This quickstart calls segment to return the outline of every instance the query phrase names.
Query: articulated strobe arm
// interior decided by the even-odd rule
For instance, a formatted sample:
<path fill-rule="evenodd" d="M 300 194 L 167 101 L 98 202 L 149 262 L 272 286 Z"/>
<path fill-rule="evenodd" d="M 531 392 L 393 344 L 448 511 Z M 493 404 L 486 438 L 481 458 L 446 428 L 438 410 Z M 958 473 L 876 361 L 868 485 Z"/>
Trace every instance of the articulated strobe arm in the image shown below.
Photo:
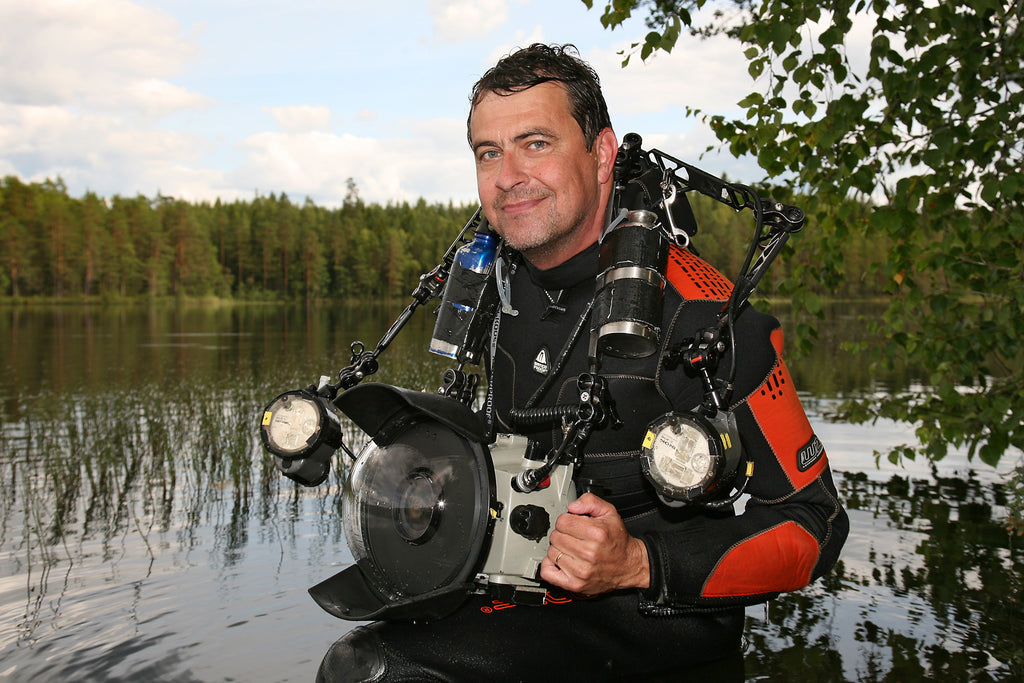
<path fill-rule="evenodd" d="M 513 488 L 520 492 L 529 492 L 539 487 L 557 465 L 570 463 L 578 466 L 582 464 L 583 452 L 592 430 L 609 426 L 617 429 L 622 423 L 608 389 L 607 381 L 603 376 L 585 372 L 577 378 L 579 402 L 575 412 L 576 418 L 569 428 L 561 444 L 550 452 L 542 466 L 525 469 L 514 479 Z M 521 425 L 543 423 L 548 423 L 560 417 L 570 417 L 569 406 L 556 406 L 552 408 L 541 408 L 517 411 L 516 422 Z"/>

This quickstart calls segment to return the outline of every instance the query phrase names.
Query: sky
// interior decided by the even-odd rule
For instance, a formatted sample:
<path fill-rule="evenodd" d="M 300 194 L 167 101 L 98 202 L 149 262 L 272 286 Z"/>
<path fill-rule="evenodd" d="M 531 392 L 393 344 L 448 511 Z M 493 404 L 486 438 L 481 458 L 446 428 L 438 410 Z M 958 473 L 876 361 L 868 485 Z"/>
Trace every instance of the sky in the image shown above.
<path fill-rule="evenodd" d="M 26 183 L 62 178 L 72 196 L 172 196 L 190 201 L 247 200 L 259 195 L 286 193 L 294 201 L 337 207 L 346 195 L 346 180 L 352 177 L 364 202 L 475 202 L 475 171 L 466 139 L 468 95 L 474 81 L 503 54 L 534 42 L 573 43 L 600 75 L 616 133 L 639 132 L 646 148 L 655 147 L 714 174 L 752 184 L 763 175 L 753 162 L 733 160 L 726 151 L 700 155 L 715 138 L 704 126 L 684 113 L 687 105 L 714 113 L 737 114 L 736 103 L 752 89 L 739 45 L 726 41 L 682 38 L 674 51 L 621 67 L 622 53 L 649 30 L 638 18 L 611 32 L 600 25 L 601 0 L 589 11 L 581 0 L 392 0 L 383 4 L 337 0 L 0 0 L 0 176 L 14 175 Z"/>

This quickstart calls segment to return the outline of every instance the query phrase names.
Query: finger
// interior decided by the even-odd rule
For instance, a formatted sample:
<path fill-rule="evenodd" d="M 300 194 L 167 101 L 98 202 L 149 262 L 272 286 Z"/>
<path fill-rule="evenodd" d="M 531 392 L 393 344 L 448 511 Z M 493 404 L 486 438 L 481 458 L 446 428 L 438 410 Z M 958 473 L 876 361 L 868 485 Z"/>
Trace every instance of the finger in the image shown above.
<path fill-rule="evenodd" d="M 567 509 L 571 513 L 577 515 L 600 516 L 608 513 L 610 507 L 613 511 L 615 507 L 606 501 L 591 493 L 584 493 L 581 497 L 570 503 Z"/>
<path fill-rule="evenodd" d="M 569 520 L 560 523 L 556 521 L 556 527 L 551 533 L 549 537 L 550 544 L 560 550 L 572 552 L 574 548 L 578 550 L 578 546 L 586 540 L 583 536 L 583 528 Z M 550 554 L 553 560 L 557 552 Z"/>
<path fill-rule="evenodd" d="M 609 525 L 605 519 L 567 514 L 563 514 L 556 521 L 555 527 L 550 536 L 551 542 L 556 543 L 558 547 L 565 550 L 578 557 L 585 551 L 592 551 L 595 545 L 600 545 L 608 542 L 614 535 L 617 525 Z"/>
<path fill-rule="evenodd" d="M 571 582 L 570 576 L 560 567 L 556 566 L 550 557 L 545 556 L 542 561 L 540 571 L 540 578 L 550 584 L 560 588 L 568 589 Z M 564 557 L 559 561 L 564 562 Z"/>

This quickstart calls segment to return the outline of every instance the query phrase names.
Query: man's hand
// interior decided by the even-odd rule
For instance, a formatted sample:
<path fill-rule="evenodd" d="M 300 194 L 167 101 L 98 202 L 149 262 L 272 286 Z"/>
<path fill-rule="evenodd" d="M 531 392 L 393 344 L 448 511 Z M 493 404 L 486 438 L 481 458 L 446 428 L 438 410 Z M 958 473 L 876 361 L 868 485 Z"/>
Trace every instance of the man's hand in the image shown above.
<path fill-rule="evenodd" d="M 650 579 L 647 549 L 643 542 L 629 535 L 620 516 L 613 505 L 590 493 L 586 493 L 568 506 L 568 512 L 559 516 L 550 537 L 550 546 L 541 566 L 541 578 L 553 585 L 575 593 L 591 595 L 626 588 L 648 588 Z"/>

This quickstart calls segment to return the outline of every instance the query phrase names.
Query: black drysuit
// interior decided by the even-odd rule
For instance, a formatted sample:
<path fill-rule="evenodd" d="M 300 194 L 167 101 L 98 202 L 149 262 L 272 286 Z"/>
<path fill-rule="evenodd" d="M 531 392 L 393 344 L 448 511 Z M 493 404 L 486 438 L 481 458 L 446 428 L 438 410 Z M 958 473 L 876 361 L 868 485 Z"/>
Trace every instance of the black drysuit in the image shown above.
<path fill-rule="evenodd" d="M 660 351 L 644 359 L 601 358 L 600 369 L 624 426 L 593 431 L 576 477 L 588 479 L 620 513 L 630 533 L 647 544 L 652 581 L 648 590 L 618 591 L 587 599 L 555 593 L 544 607 L 517 606 L 473 595 L 455 614 L 433 623 L 378 623 L 357 630 L 337 643 L 325 659 L 320 675 L 326 680 L 507 680 L 512 681 L 685 679 L 685 675 L 722 677 L 723 671 L 708 673 L 699 667 L 717 659 L 742 681 L 742 667 L 735 669 L 743 623 L 743 607 L 807 585 L 834 565 L 848 532 L 848 519 L 839 501 L 823 449 L 808 422 L 781 356 L 781 333 L 777 320 L 748 307 L 738 318 L 735 329 L 737 373 L 731 408 L 735 412 L 745 458 L 754 462 L 743 513 L 692 506 L 671 509 L 660 502 L 641 471 L 638 457 L 648 424 L 668 411 L 686 412 L 702 402 L 701 382 L 680 369 L 668 371 L 662 362 L 665 351 L 713 322 L 731 290 L 731 283 L 691 252 L 672 246 L 666 275 Z M 561 427 L 532 432 L 515 424 L 510 411 L 523 407 L 551 371 L 560 370 L 538 406 L 577 404 L 576 376 L 588 370 L 589 320 L 559 369 L 555 364 L 594 295 L 594 279 L 600 265 L 596 245 L 550 271 L 539 271 L 522 260 L 511 277 L 511 305 L 519 315 L 501 314 L 490 365 L 488 417 L 498 431 L 524 433 L 551 447 L 561 440 Z M 728 368 L 732 358 L 727 351 L 719 367 Z M 346 666 L 354 678 L 339 675 Z"/>

